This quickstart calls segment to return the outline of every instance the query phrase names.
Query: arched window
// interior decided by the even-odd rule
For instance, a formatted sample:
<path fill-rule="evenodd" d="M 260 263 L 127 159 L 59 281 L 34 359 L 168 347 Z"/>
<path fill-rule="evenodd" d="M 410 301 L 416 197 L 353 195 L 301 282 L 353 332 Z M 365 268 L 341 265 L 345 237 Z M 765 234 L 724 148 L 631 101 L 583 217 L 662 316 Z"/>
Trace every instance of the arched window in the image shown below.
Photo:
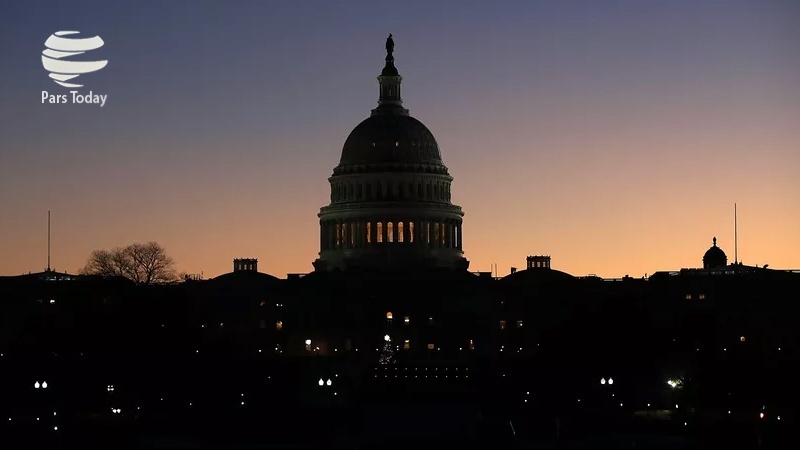
<path fill-rule="evenodd" d="M 377 236 L 376 240 L 378 244 L 383 242 L 383 226 L 382 222 L 377 222 L 377 227 L 376 231 Z"/>
<path fill-rule="evenodd" d="M 386 318 L 387 320 L 391 320 L 393 319 L 393 315 L 391 311 L 386 313 Z"/>
<path fill-rule="evenodd" d="M 404 243 L 404 226 L 403 222 L 398 222 L 397 225 L 398 242 L 402 243 L 403 241 Z"/>
<path fill-rule="evenodd" d="M 387 225 L 387 242 L 392 243 L 390 242 L 394 242 L 393 237 L 394 225 L 392 222 L 388 222 Z"/>
<path fill-rule="evenodd" d="M 408 242 L 414 243 L 414 222 L 412 221 L 408 223 L 408 238 L 409 236 Z"/>
<path fill-rule="evenodd" d="M 371 222 L 367 222 L 366 225 L 366 241 L 368 244 L 371 243 L 371 232 L 372 224 Z"/>

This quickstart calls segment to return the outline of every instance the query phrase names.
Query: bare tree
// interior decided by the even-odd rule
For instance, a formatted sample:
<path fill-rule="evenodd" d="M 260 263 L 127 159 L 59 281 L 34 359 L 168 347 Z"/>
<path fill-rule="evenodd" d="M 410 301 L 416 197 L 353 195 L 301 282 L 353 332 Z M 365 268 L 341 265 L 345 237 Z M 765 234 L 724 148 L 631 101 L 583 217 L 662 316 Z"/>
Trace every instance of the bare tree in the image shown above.
<path fill-rule="evenodd" d="M 129 279 L 138 284 L 153 284 L 173 281 L 177 279 L 174 260 L 169 256 L 161 245 L 155 242 L 135 243 L 125 247 L 118 247 L 111 250 L 96 250 L 92 252 L 85 266 L 81 271 L 82 274 L 109 276 L 121 276 Z"/>

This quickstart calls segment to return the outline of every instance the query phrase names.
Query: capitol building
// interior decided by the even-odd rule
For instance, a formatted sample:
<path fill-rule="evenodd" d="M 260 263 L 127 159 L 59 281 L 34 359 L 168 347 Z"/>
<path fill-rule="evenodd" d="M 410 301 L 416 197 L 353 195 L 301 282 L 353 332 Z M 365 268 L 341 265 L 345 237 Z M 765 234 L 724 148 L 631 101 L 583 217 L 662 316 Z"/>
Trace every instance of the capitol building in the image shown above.
<path fill-rule="evenodd" d="M 432 132 L 404 108 L 401 96 L 401 77 L 395 65 L 393 40 L 390 35 L 386 45 L 385 66 L 378 77 L 379 87 L 378 105 L 369 117 L 356 126 L 345 141 L 340 161 L 329 180 L 331 188 L 330 204 L 320 209 L 320 254 L 314 265 L 316 271 L 395 267 L 438 268 L 466 270 L 469 264 L 463 254 L 462 209 L 451 202 L 451 186 L 453 179 L 443 161 L 439 147 Z"/>

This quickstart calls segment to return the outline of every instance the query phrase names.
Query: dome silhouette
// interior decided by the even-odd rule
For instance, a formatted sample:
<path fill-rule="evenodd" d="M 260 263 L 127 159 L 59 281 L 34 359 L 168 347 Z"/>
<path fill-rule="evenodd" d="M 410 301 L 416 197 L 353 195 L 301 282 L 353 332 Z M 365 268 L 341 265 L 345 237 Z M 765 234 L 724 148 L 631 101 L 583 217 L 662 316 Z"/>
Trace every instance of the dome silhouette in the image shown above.
<path fill-rule="evenodd" d="M 717 240 L 714 236 L 712 246 L 706 251 L 703 257 L 703 269 L 710 269 L 728 266 L 727 265 L 727 257 L 725 253 L 721 248 L 717 247 Z"/>

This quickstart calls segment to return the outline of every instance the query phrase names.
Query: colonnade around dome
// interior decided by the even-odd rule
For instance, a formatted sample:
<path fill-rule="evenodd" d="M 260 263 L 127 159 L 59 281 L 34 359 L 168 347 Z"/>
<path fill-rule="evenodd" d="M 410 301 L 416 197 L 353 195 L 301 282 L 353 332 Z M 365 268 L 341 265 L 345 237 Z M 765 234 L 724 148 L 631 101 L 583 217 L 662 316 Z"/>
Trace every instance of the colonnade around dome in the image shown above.
<path fill-rule="evenodd" d="M 462 251 L 462 227 L 461 220 L 455 219 L 427 220 L 370 220 L 336 219 L 332 220 L 321 221 L 320 246 L 322 250 L 367 248 L 390 245 L 402 245 L 426 248 L 457 249 Z"/>

